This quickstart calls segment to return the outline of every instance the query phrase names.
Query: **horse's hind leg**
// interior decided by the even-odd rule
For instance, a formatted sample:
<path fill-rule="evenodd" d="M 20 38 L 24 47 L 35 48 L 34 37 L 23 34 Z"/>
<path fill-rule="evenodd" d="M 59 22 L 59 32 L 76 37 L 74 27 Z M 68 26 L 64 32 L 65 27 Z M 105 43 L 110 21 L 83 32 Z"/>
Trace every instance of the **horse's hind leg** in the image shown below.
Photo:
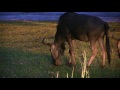
<path fill-rule="evenodd" d="M 93 61 L 96 55 L 98 50 L 97 49 L 97 42 L 96 41 L 92 41 L 91 40 L 90 45 L 92 49 L 92 55 L 89 60 L 88 63 L 87 67 L 89 67 Z"/>
<path fill-rule="evenodd" d="M 104 37 L 100 37 L 98 41 L 99 41 L 100 46 L 102 50 L 102 56 L 103 60 L 102 63 L 102 67 L 106 66 L 105 65 L 105 62 L 106 52 L 104 44 Z"/>

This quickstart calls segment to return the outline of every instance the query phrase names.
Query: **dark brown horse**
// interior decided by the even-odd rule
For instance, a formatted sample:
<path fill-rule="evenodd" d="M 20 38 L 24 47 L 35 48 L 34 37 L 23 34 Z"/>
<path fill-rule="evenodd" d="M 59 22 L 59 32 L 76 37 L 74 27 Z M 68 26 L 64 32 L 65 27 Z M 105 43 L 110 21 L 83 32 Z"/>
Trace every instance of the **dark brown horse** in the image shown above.
<path fill-rule="evenodd" d="M 69 47 L 70 58 L 69 62 L 70 64 L 75 65 L 76 63 L 74 56 L 73 41 L 74 39 L 86 42 L 90 42 L 90 44 L 92 51 L 92 55 L 89 60 L 88 62 L 88 66 L 90 66 L 90 65 L 94 59 L 98 51 L 97 48 L 97 41 L 98 41 L 102 50 L 102 56 L 103 60 L 102 65 L 103 66 L 105 65 L 106 51 L 107 50 L 108 61 L 110 65 L 110 47 L 109 36 L 108 32 L 109 28 L 108 24 L 104 21 L 100 19 L 97 17 L 88 15 L 80 14 L 69 12 L 68 13 L 64 13 L 64 14 L 60 16 L 58 24 L 57 29 L 55 36 L 55 39 L 53 43 L 46 43 L 45 41 L 45 37 L 42 42 L 42 43 L 46 45 L 49 45 L 51 48 L 50 47 L 51 55 L 55 65 L 60 65 L 61 63 L 61 56 L 63 53 L 65 49 L 65 43 L 67 40 Z M 104 36 L 106 36 L 106 48 L 105 50 L 104 41 Z"/>

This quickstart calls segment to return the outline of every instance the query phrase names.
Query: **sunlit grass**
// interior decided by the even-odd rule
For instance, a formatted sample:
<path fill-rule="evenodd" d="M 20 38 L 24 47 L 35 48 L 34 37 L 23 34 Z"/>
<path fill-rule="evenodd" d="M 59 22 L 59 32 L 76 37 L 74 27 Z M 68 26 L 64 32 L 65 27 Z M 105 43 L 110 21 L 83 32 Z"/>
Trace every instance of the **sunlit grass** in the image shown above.
<path fill-rule="evenodd" d="M 89 74 L 89 70 L 87 68 L 87 63 L 86 52 L 84 50 L 83 55 L 83 60 L 80 60 L 82 72 L 81 70 L 81 78 L 90 78 Z"/>
<path fill-rule="evenodd" d="M 7 77 L 8 78 L 14 77 L 17 78 L 23 77 L 26 78 L 49 78 L 54 77 L 56 78 L 57 73 L 59 70 L 58 77 L 59 78 L 68 78 L 66 77 L 71 78 L 72 74 L 73 68 L 66 65 L 68 61 L 69 57 L 69 54 L 68 45 L 66 45 L 65 55 L 62 58 L 62 65 L 57 67 L 52 65 L 52 60 L 50 56 L 49 47 L 45 46 L 41 43 L 43 37 L 49 38 L 45 41 L 51 42 L 54 40 L 54 36 L 56 32 L 56 30 L 57 22 L 46 22 L 40 21 L 42 22 L 28 21 L 3 21 L 5 22 L 0 22 L 0 77 L 3 78 Z M 109 77 L 111 78 L 120 77 L 120 60 L 117 55 L 117 49 L 116 44 L 117 42 L 111 38 L 111 34 L 115 34 L 117 38 L 120 38 L 120 23 L 109 23 L 110 27 L 110 33 L 111 49 L 111 53 L 112 59 L 111 66 L 108 65 L 107 58 L 106 61 L 106 67 L 103 69 L 99 68 L 102 61 L 101 49 L 99 48 L 98 47 L 99 51 L 97 55 L 90 68 L 89 75 L 90 73 L 90 78 L 104 78 Z M 82 59 L 82 55 L 83 51 L 86 51 L 87 55 L 86 56 L 87 59 L 89 59 L 91 55 L 91 50 L 89 46 L 89 43 L 77 41 L 74 42 L 76 43 L 74 47 L 75 51 L 75 56 L 77 64 L 74 68 L 73 78 L 81 78 L 81 65 L 78 59 Z"/>

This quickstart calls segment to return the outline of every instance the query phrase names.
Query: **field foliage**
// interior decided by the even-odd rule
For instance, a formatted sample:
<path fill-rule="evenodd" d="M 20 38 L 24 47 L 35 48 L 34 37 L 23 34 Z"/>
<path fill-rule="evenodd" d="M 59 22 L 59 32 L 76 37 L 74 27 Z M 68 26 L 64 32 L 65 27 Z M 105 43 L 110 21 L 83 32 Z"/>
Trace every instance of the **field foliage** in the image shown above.
<path fill-rule="evenodd" d="M 43 21 L 0 21 L 0 78 L 52 78 L 56 77 L 57 72 L 59 72 L 59 78 L 66 78 L 68 72 L 68 76 L 70 79 L 72 72 L 72 67 L 67 66 L 67 64 L 69 57 L 68 49 L 68 45 L 66 45 L 66 48 L 64 56 L 62 58 L 62 65 L 57 67 L 53 65 L 49 50 L 50 49 L 48 46 L 44 46 L 41 42 L 43 38 L 43 37 L 47 37 L 47 42 L 53 42 L 56 31 L 57 22 Z M 99 51 L 97 55 L 90 68 L 89 74 L 91 79 L 92 78 L 119 78 L 120 76 L 120 60 L 117 55 L 117 42 L 111 38 L 112 34 L 116 35 L 115 36 L 115 37 L 120 38 L 120 23 L 116 22 L 109 22 L 110 30 L 110 37 L 111 51 L 111 55 L 112 59 L 111 66 L 108 65 L 107 58 L 106 61 L 106 67 L 102 69 L 100 66 L 102 63 L 101 49 L 100 49 L 98 44 L 98 47 Z M 74 47 L 75 51 L 75 56 L 77 64 L 74 68 L 74 74 L 73 78 L 81 78 L 81 67 L 80 60 L 82 60 L 82 55 L 85 50 L 86 52 L 86 58 L 89 59 L 91 55 L 91 50 L 89 46 L 89 43 L 78 41 L 76 39 L 75 43 L 76 43 Z"/>

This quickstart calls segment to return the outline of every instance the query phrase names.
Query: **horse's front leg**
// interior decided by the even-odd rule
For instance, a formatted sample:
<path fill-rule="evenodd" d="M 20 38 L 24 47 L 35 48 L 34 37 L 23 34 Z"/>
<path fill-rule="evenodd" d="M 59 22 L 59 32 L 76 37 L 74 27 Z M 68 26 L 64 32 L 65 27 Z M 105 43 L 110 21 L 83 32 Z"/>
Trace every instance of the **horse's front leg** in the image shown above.
<path fill-rule="evenodd" d="M 73 47 L 74 45 L 74 41 L 70 38 L 68 38 L 67 43 L 68 41 L 69 49 L 70 57 L 69 64 L 72 64 L 74 67 L 76 64 L 76 63 L 74 55 L 74 51 Z"/>

